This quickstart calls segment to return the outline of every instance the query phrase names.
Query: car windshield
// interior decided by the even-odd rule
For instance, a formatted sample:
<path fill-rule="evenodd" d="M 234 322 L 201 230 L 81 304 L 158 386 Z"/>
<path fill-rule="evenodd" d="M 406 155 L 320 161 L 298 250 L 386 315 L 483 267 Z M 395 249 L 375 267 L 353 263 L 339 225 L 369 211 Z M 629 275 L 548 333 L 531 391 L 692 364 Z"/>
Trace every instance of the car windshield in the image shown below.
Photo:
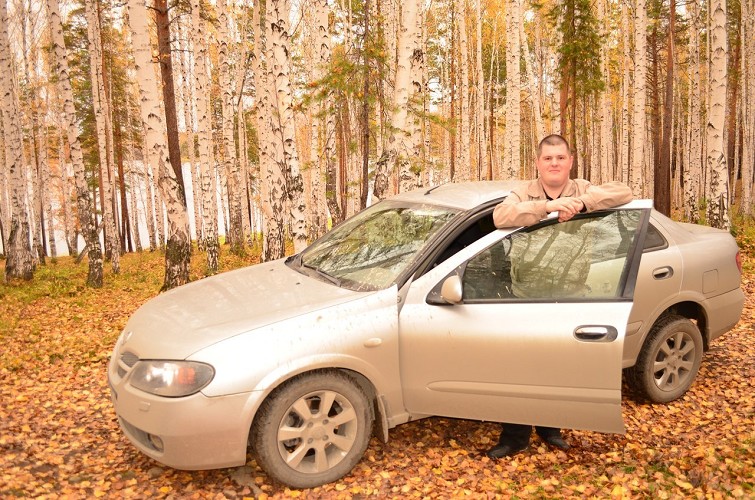
<path fill-rule="evenodd" d="M 349 219 L 315 242 L 301 253 L 298 259 L 292 260 L 292 265 L 298 264 L 300 271 L 326 279 L 339 286 L 355 290 L 374 290 L 388 288 L 406 268 L 430 238 L 456 214 L 459 210 L 445 207 L 419 204 L 415 205 L 393 201 L 384 201 L 372 206 Z"/>

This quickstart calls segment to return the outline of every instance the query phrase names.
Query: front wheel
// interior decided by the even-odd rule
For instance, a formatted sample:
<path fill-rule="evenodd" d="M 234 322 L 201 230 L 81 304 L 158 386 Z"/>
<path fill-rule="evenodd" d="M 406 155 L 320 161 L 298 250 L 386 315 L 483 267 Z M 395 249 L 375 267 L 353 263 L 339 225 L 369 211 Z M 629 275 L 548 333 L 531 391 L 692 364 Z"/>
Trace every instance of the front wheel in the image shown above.
<path fill-rule="evenodd" d="M 628 383 L 651 402 L 666 403 L 679 398 L 689 389 L 697 374 L 702 360 L 703 348 L 702 336 L 697 326 L 687 318 L 676 315 L 662 316 L 653 327 L 641 350 L 635 366 L 628 370 Z"/>
<path fill-rule="evenodd" d="M 285 383 L 266 399 L 255 418 L 250 437 L 252 449 L 260 466 L 273 478 L 293 488 L 310 488 L 337 480 L 350 471 L 362 457 L 369 441 L 374 417 L 370 401 L 364 392 L 352 378 L 341 372 L 316 372 L 297 377 Z"/>

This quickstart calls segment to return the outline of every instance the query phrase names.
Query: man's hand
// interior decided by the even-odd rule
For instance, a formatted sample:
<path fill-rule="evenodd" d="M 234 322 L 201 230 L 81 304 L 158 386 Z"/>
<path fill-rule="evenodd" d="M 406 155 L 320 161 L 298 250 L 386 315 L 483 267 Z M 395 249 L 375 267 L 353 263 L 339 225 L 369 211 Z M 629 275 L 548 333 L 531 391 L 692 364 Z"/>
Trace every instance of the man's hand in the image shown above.
<path fill-rule="evenodd" d="M 580 199 L 573 197 L 565 197 L 547 201 L 545 207 L 548 213 L 555 211 L 559 213 L 558 222 L 564 222 L 569 220 L 584 208 L 584 204 Z"/>

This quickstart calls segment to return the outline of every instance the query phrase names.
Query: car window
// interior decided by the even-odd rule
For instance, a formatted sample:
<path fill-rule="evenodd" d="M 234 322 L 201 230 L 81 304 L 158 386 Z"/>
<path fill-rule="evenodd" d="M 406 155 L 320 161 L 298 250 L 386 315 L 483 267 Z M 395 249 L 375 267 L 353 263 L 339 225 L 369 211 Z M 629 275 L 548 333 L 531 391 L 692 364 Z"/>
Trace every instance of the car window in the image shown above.
<path fill-rule="evenodd" d="M 645 251 L 649 251 L 661 249 L 666 247 L 667 245 L 666 239 L 664 237 L 656 227 L 651 223 L 648 226 L 647 232 L 644 243 L 643 250 Z"/>
<path fill-rule="evenodd" d="M 459 212 L 455 209 L 431 205 L 413 205 L 392 201 L 383 201 L 361 212 L 343 223 L 315 242 L 302 253 L 298 262 L 301 272 L 314 271 L 318 275 L 327 277 L 336 284 L 354 290 L 375 290 L 389 287 L 407 267 L 432 236 Z"/>
<path fill-rule="evenodd" d="M 620 297 L 627 267 L 627 255 L 642 219 L 642 210 L 624 210 L 592 214 L 561 223 L 547 223 L 513 233 L 481 252 L 467 263 L 462 280 L 464 301 L 513 300 L 608 299 Z"/>
<path fill-rule="evenodd" d="M 473 221 L 448 243 L 433 262 L 432 267 L 436 266 L 467 246 L 495 230 L 496 230 L 491 212 Z"/>

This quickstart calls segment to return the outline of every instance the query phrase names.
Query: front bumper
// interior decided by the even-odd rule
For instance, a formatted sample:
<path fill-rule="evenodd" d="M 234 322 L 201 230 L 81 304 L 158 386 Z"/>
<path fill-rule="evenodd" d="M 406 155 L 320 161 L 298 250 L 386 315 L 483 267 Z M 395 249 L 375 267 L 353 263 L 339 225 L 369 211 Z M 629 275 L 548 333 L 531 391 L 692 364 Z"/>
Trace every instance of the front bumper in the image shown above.
<path fill-rule="evenodd" d="M 209 398 L 200 392 L 191 396 L 179 398 L 168 398 L 151 395 L 130 386 L 125 379 L 118 380 L 109 372 L 108 377 L 112 394 L 112 398 L 119 424 L 124 433 L 137 449 L 164 465 L 177 469 L 194 470 L 221 468 L 244 465 L 247 460 L 247 442 L 254 410 L 259 404 L 260 393 L 250 392 Z"/>

